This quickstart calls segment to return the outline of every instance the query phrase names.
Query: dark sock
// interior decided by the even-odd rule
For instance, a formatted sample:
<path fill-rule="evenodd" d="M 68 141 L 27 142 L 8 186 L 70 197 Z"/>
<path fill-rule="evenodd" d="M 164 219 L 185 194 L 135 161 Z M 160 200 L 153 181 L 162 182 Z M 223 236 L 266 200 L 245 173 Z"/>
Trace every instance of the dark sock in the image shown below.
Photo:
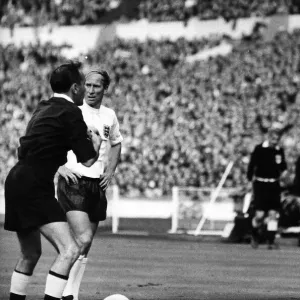
<path fill-rule="evenodd" d="M 53 297 L 49 295 L 45 295 L 44 298 L 44 300 L 57 300 L 60 298 Z"/>
<path fill-rule="evenodd" d="M 259 228 L 257 227 L 252 227 L 252 236 L 256 239 L 258 239 L 259 235 Z"/>
<path fill-rule="evenodd" d="M 27 295 L 20 295 L 12 293 L 10 293 L 10 295 L 9 300 L 25 300 L 26 296 Z"/>

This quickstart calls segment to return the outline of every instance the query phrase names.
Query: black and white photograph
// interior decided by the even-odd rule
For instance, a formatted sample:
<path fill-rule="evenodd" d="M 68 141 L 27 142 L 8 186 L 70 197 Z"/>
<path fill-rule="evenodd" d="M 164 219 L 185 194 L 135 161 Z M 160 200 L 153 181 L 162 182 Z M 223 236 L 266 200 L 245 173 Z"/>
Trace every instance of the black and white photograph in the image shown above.
<path fill-rule="evenodd" d="M 300 0 L 0 0 L 0 300 L 300 300 Z"/>

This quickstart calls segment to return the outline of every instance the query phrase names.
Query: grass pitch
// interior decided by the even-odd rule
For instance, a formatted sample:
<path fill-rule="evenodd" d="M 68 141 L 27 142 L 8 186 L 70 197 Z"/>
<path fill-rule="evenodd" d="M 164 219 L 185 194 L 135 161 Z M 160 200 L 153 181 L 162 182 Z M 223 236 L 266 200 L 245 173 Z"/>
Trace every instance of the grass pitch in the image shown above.
<path fill-rule="evenodd" d="M 274 300 L 300 299 L 300 249 L 295 244 L 283 245 L 280 250 L 267 250 L 264 245 L 255 251 L 248 244 L 227 244 L 216 241 L 198 241 L 126 236 L 122 237 L 109 235 L 99 232 L 94 240 L 84 278 L 81 287 L 80 300 L 100 300 L 111 294 L 119 293 L 125 295 L 132 300 L 217 300 L 221 299 L 240 300 L 257 300 L 261 299 Z M 0 231 L 0 256 L 1 260 L 0 289 L 0 300 L 8 299 L 10 277 L 16 262 L 18 253 L 18 244 L 14 233 L 6 232 L 1 224 Z M 55 252 L 47 241 L 43 240 L 43 253 L 32 279 L 32 283 L 27 298 L 29 300 L 43 299 L 44 286 L 47 272 L 55 256 Z"/>

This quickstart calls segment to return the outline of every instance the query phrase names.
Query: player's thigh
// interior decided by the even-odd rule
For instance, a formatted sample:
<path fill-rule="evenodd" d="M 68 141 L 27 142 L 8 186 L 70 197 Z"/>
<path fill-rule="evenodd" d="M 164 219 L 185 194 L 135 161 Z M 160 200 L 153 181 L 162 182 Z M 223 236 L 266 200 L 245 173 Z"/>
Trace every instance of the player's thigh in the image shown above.
<path fill-rule="evenodd" d="M 86 212 L 73 210 L 68 212 L 67 213 L 67 219 L 73 233 L 76 238 L 77 239 L 81 237 L 85 236 L 89 239 L 93 239 L 92 238 L 94 234 L 94 224 L 90 222 L 89 216 Z"/>
<path fill-rule="evenodd" d="M 41 242 L 41 238 L 40 231 L 38 230 L 34 230 L 30 231 L 27 231 L 17 232 L 17 235 L 20 247 L 21 253 L 24 259 L 32 260 L 36 261 L 38 260 L 40 256 L 42 251 Z"/>
<path fill-rule="evenodd" d="M 40 230 L 43 235 L 58 251 L 59 252 L 65 251 L 67 249 L 73 248 L 74 250 L 78 248 L 75 241 L 71 233 L 70 228 L 67 222 L 55 222 L 53 223 L 49 223 L 44 225 L 40 227 Z"/>

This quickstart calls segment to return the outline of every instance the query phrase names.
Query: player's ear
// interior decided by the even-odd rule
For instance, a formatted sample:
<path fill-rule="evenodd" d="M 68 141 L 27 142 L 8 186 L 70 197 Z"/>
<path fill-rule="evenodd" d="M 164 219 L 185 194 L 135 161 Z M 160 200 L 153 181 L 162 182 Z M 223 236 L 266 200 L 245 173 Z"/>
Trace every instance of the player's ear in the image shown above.
<path fill-rule="evenodd" d="M 77 94 L 79 90 L 79 87 L 77 83 L 74 83 L 72 84 L 70 89 L 73 94 Z"/>

